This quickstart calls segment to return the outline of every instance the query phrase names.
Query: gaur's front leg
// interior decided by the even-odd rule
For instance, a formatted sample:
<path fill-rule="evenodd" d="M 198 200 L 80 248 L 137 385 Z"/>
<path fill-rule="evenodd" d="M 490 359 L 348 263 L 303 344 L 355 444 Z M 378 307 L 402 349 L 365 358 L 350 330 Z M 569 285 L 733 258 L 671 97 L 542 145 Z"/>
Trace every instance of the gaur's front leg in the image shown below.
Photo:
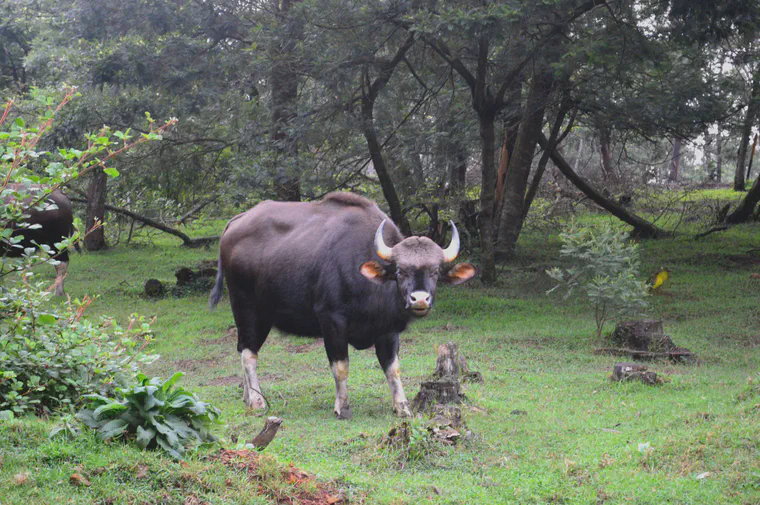
<path fill-rule="evenodd" d="M 403 386 L 400 379 L 400 369 L 398 357 L 399 343 L 399 333 L 392 333 L 379 338 L 375 343 L 376 354 L 387 379 L 391 392 L 394 412 L 401 417 L 411 417 L 411 410 L 403 389 Z"/>
<path fill-rule="evenodd" d="M 334 408 L 334 413 L 338 419 L 350 419 L 352 414 L 348 399 L 347 384 L 349 373 L 348 344 L 344 331 L 345 326 L 341 320 L 336 320 L 332 319 L 321 323 L 325 347 L 331 370 L 335 381 L 336 393 L 336 398 Z"/>

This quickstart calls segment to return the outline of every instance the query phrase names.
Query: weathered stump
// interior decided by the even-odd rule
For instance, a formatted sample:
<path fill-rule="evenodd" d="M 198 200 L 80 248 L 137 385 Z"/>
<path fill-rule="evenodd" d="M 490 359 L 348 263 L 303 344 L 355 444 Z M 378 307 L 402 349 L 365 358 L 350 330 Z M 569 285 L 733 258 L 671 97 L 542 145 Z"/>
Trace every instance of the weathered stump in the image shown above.
<path fill-rule="evenodd" d="M 464 383 L 470 382 L 473 383 L 484 383 L 484 380 L 480 372 L 470 370 L 465 357 L 460 355 L 459 358 L 459 365 L 461 373 L 462 381 Z"/>
<path fill-rule="evenodd" d="M 412 409 L 417 412 L 430 411 L 438 404 L 461 403 L 462 399 L 460 380 L 459 382 L 460 365 L 457 345 L 453 343 L 439 345 L 436 367 L 431 380 L 422 383 L 420 391 L 412 401 Z"/>
<path fill-rule="evenodd" d="M 667 358 L 673 361 L 685 361 L 697 362 L 698 358 L 690 350 L 676 346 L 670 337 L 664 334 L 662 321 L 643 320 L 639 321 L 619 322 L 611 336 L 611 342 L 616 347 L 599 348 L 594 351 L 598 354 L 606 354 L 628 356 L 632 359 L 644 359 Z"/>
<path fill-rule="evenodd" d="M 614 344 L 630 349 L 659 352 L 667 351 L 676 347 L 670 338 L 664 332 L 662 321 L 646 320 L 640 320 L 634 321 L 621 322 L 617 324 L 611 339 Z"/>
<path fill-rule="evenodd" d="M 265 449 L 274 438 L 278 431 L 283 421 L 281 418 L 275 417 L 268 417 L 262 430 L 250 443 L 259 451 Z"/>
<path fill-rule="evenodd" d="M 154 279 L 148 279 L 144 285 L 144 291 L 147 296 L 152 297 L 162 297 L 165 293 L 165 288 L 163 284 L 160 280 Z"/>
<path fill-rule="evenodd" d="M 172 295 L 181 296 L 191 292 L 204 292 L 210 290 L 214 283 L 217 269 L 205 262 L 201 262 L 196 268 L 192 268 L 184 266 L 175 271 L 175 276 L 177 280 L 176 286 L 172 290 Z"/>
<path fill-rule="evenodd" d="M 645 365 L 627 362 L 614 363 L 611 379 L 615 381 L 623 382 L 628 381 L 638 381 L 650 385 L 655 385 L 659 384 L 663 381 L 658 378 L 655 372 L 648 371 L 648 367 Z"/>

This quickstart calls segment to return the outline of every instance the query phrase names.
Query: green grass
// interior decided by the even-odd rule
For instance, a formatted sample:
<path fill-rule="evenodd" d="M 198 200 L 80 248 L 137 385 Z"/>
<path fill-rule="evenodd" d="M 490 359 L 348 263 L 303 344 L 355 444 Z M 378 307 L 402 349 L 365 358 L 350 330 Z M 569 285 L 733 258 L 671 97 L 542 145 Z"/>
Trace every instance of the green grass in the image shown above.
<path fill-rule="evenodd" d="M 435 345 L 455 341 L 474 369 L 481 372 L 486 382 L 465 387 L 469 403 L 486 411 L 464 411 L 474 438 L 457 446 L 429 449 L 418 462 L 404 461 L 397 452 L 377 448 L 381 439 L 397 421 L 392 415 L 390 393 L 372 351 L 352 351 L 349 388 L 354 419 L 340 422 L 333 418 L 334 386 L 322 345 L 307 346 L 312 340 L 273 332 L 261 352 L 259 371 L 264 392 L 272 404 L 271 414 L 284 418 L 283 428 L 265 452 L 282 463 L 292 463 L 322 479 L 335 481 L 356 501 L 370 504 L 433 503 L 513 503 L 760 504 L 760 393 L 746 378 L 757 377 L 760 339 L 760 280 L 750 279 L 750 273 L 760 273 L 760 256 L 745 253 L 760 244 L 760 225 L 746 225 L 696 241 L 686 238 L 641 243 L 644 277 L 661 266 L 669 266 L 673 274 L 662 295 L 651 297 L 651 315 L 662 319 L 676 344 L 697 352 L 703 363 L 690 366 L 657 361 L 649 366 L 668 380 L 662 387 L 611 383 L 607 377 L 616 358 L 593 355 L 595 326 L 591 312 L 579 302 L 564 303 L 544 293 L 552 285 L 543 270 L 556 263 L 558 243 L 539 234 L 521 240 L 519 260 L 503 266 L 499 287 L 485 289 L 478 284 L 441 289 L 434 313 L 402 334 L 400 361 L 407 395 L 412 398 L 435 365 Z M 188 250 L 160 237 L 154 246 L 125 248 L 73 257 L 66 288 L 71 295 L 100 294 L 89 315 L 110 314 L 125 321 L 132 312 L 156 317 L 153 351 L 162 355 L 148 373 L 165 376 L 176 370 L 187 372 L 182 384 L 221 408 L 228 427 L 222 436 L 251 439 L 264 421 L 246 410 L 241 399 L 241 371 L 235 341 L 225 336 L 232 319 L 226 297 L 214 313 L 206 310 L 206 294 L 149 301 L 141 295 L 143 281 L 151 277 L 170 281 L 176 268 L 216 256 L 216 250 Z M 243 475 L 195 456 L 186 467 L 153 452 L 144 453 L 118 443 L 103 444 L 88 436 L 71 441 L 46 439 L 53 421 L 24 420 L 0 425 L 0 503 L 182 503 L 190 494 L 213 503 L 269 503 Z M 92 487 L 70 486 L 69 477 L 75 470 L 89 477 Z M 150 475 L 140 480 L 134 476 L 139 463 L 150 465 Z M 13 476 L 29 471 L 30 480 L 18 485 Z M 510 414 L 521 409 L 528 415 Z"/>

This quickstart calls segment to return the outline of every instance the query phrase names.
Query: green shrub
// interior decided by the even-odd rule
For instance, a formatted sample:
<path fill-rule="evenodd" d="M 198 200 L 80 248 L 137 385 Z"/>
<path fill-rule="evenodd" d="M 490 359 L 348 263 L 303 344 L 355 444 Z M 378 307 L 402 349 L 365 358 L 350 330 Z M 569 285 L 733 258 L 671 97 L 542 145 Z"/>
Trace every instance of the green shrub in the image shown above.
<path fill-rule="evenodd" d="M 53 257 L 55 252 L 48 244 L 25 248 L 21 256 L 16 258 L 3 252 L 0 270 L 0 420 L 35 410 L 40 413 L 75 402 L 81 395 L 96 392 L 106 393 L 122 380 L 133 375 L 137 366 L 156 358 L 141 354 L 141 349 L 149 342 L 150 332 L 149 324 L 135 315 L 126 330 L 109 319 L 94 322 L 82 317 L 92 298 L 67 303 L 62 309 L 51 308 L 46 286 L 36 280 L 35 268 L 57 264 Z M 23 98 L 23 107 L 16 107 L 10 100 L 0 112 L 0 252 L 19 247 L 21 237 L 13 233 L 29 228 L 23 221 L 33 208 L 43 208 L 46 195 L 95 169 L 101 169 L 112 178 L 118 176 L 118 170 L 107 166 L 116 156 L 143 142 L 160 139 L 160 133 L 173 124 L 173 120 L 161 127 L 154 126 L 151 119 L 148 132 L 138 136 L 104 127 L 98 133 L 86 135 L 80 149 L 60 147 L 53 152 L 40 149 L 44 135 L 49 131 L 59 111 L 76 96 L 75 88 L 66 87 L 58 101 L 34 88 Z M 67 247 L 81 235 L 78 231 L 73 237 L 62 241 L 60 248 Z M 11 111 L 21 115 L 12 121 Z"/>
<path fill-rule="evenodd" d="M 562 243 L 560 254 L 572 262 L 573 266 L 565 270 L 556 267 L 547 271 L 548 275 L 559 283 L 548 292 L 550 293 L 561 288 L 565 291 L 564 300 L 579 291 L 585 295 L 586 300 L 593 306 L 598 338 L 600 341 L 605 323 L 611 318 L 634 317 L 640 316 L 646 309 L 648 305 L 646 301 L 647 289 L 646 284 L 637 278 L 640 266 L 638 245 L 627 238 L 627 234 L 607 224 L 582 227 L 572 223 L 568 230 L 560 235 Z"/>
<path fill-rule="evenodd" d="M 144 354 L 140 351 L 150 340 L 150 324 L 140 317 L 134 316 L 126 329 L 109 319 L 94 322 L 81 316 L 92 299 L 85 297 L 84 301 L 70 300 L 60 309 L 45 308 L 50 294 L 37 282 L 18 283 L 0 294 L 0 412 L 5 419 L 31 411 L 43 413 L 72 404 L 83 395 L 97 392 L 106 393 L 118 385 L 126 382 L 137 370 L 140 365 L 152 362 L 158 357 Z"/>
<path fill-rule="evenodd" d="M 181 388 L 172 389 L 174 385 L 182 376 L 180 371 L 164 382 L 159 378 L 149 378 L 141 373 L 137 375 L 137 383 L 127 388 L 116 388 L 115 397 L 111 398 L 96 394 L 86 395 L 87 405 L 76 416 L 91 428 L 96 430 L 103 440 L 118 438 L 133 440 L 141 449 L 150 449 L 159 447 L 178 459 L 183 457 L 187 446 L 214 442 L 218 439 L 212 432 L 213 425 L 222 424 L 219 420 L 220 412 L 217 408 L 200 401 L 192 394 Z"/>

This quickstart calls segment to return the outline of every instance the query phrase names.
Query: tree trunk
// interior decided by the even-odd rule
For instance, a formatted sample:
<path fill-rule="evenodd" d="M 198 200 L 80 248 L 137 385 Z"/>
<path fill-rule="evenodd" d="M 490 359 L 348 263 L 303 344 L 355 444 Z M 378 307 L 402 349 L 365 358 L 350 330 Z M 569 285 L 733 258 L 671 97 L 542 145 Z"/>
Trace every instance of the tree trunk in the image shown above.
<path fill-rule="evenodd" d="M 272 138 L 277 155 L 273 172 L 274 189 L 278 199 L 286 201 L 300 201 L 300 175 L 298 167 L 298 137 L 289 132 L 297 113 L 298 89 L 298 64 L 294 49 L 303 38 L 302 21 L 290 12 L 293 5 L 301 0 L 273 0 L 273 6 L 280 20 L 278 32 L 272 43 L 271 56 Z"/>
<path fill-rule="evenodd" d="M 515 120 L 512 124 L 505 125 L 505 134 L 497 176 L 497 183 L 495 196 L 493 229 L 499 231 L 503 208 L 504 194 L 506 186 L 506 181 L 509 165 L 514 157 L 514 150 L 517 138 L 519 127 L 519 120 Z M 520 100 L 519 89 L 518 94 L 514 95 L 515 99 Z"/>
<path fill-rule="evenodd" d="M 106 196 L 107 186 L 107 176 L 101 167 L 96 167 L 93 171 L 88 187 L 87 198 L 87 204 L 85 224 L 87 233 L 84 238 L 85 247 L 90 251 L 104 250 L 107 246 L 105 238 L 105 231 L 103 226 L 105 215 Z M 93 229 L 98 224 L 97 228 Z"/>
<path fill-rule="evenodd" d="M 760 177 L 758 177 L 749 191 L 740 202 L 736 209 L 727 216 L 726 221 L 729 224 L 734 224 L 743 223 L 749 221 L 756 206 L 760 200 Z"/>
<path fill-rule="evenodd" d="M 674 142 L 673 151 L 668 178 L 669 182 L 677 182 L 679 179 L 679 169 L 681 153 L 682 142 L 681 138 L 675 138 Z"/>
<path fill-rule="evenodd" d="M 579 137 L 578 147 L 576 153 L 573 165 L 573 169 L 576 173 L 580 173 L 579 171 L 580 163 L 584 148 L 584 137 Z"/>
<path fill-rule="evenodd" d="M 513 256 L 522 225 L 524 207 L 527 183 L 532 164 L 538 137 L 541 133 L 546 104 L 551 90 L 553 79 L 550 73 L 535 73 L 527 99 L 525 111 L 521 122 L 512 160 L 506 175 L 505 190 L 497 250 L 509 256 Z"/>
<path fill-rule="evenodd" d="M 749 161 L 746 175 L 746 179 L 747 181 L 751 180 L 751 171 L 753 163 L 754 156 L 756 149 L 758 141 L 758 136 L 759 135 L 755 134 L 750 154 L 750 158 Z"/>
<path fill-rule="evenodd" d="M 368 145 L 368 149 L 384 195 L 388 204 L 392 219 L 405 236 L 411 236 L 410 226 L 403 212 L 399 198 L 392 180 L 386 166 L 382 153 L 382 146 L 378 140 L 374 122 L 373 113 L 375 101 L 378 95 L 390 79 L 397 65 L 403 60 L 404 56 L 414 43 L 414 34 L 409 34 L 406 39 L 397 50 L 392 60 L 383 64 L 376 79 L 371 82 L 368 73 L 370 69 L 365 69 L 362 78 L 362 130 Z"/>
<path fill-rule="evenodd" d="M 570 106 L 569 100 L 563 99 L 550 133 L 549 142 L 549 148 L 544 150 L 540 159 L 532 182 L 525 197 L 523 208 L 523 215 L 521 225 L 528 213 L 539 187 L 549 159 L 549 154 L 556 146 L 558 142 L 560 130 Z"/>
<path fill-rule="evenodd" d="M 612 162 L 610 150 L 611 136 L 609 127 L 605 124 L 600 124 L 598 128 L 600 136 L 600 146 L 601 162 L 604 180 L 614 180 L 615 176 L 614 169 Z"/>
<path fill-rule="evenodd" d="M 760 65 L 754 72 L 752 87 L 743 124 L 737 161 L 734 180 L 734 191 L 745 191 L 745 171 L 746 159 L 751 131 L 757 111 L 757 108 L 760 103 Z"/>
<path fill-rule="evenodd" d="M 411 235 L 410 225 L 403 212 L 402 206 L 391 177 L 387 169 L 382 153 L 382 148 L 378 140 L 374 125 L 373 112 L 374 101 L 365 96 L 363 101 L 362 114 L 362 130 L 367 143 L 371 159 L 379 180 L 385 199 L 388 204 L 391 218 L 399 228 L 403 235 L 407 237 Z"/>
<path fill-rule="evenodd" d="M 716 155 L 716 166 L 715 170 L 716 174 L 716 180 L 718 183 L 722 182 L 722 147 L 723 143 L 721 133 L 721 129 L 719 128 L 716 138 L 715 157 Z"/>
<path fill-rule="evenodd" d="M 707 129 L 704 134 L 705 144 L 704 142 L 703 156 L 704 168 L 707 180 L 711 181 L 715 181 L 715 174 L 713 169 L 712 158 L 712 144 L 714 140 Z"/>
<path fill-rule="evenodd" d="M 550 150 L 550 157 L 559 170 L 579 189 L 594 202 L 623 221 L 634 227 L 634 235 L 640 238 L 656 238 L 666 236 L 667 232 L 631 213 L 623 207 L 612 200 L 607 198 L 597 191 L 573 171 L 571 166 L 567 162 L 559 153 L 556 148 Z M 547 149 L 549 146 L 549 140 L 541 133 L 538 140 L 542 148 Z"/>
<path fill-rule="evenodd" d="M 480 212 L 478 218 L 481 242 L 482 263 L 481 278 L 484 283 L 491 284 L 496 280 L 496 271 L 494 254 L 493 225 L 493 217 L 495 197 L 496 178 L 495 161 L 495 142 L 494 125 L 495 115 L 489 111 L 479 112 L 480 120 L 482 178 L 480 205 Z"/>

